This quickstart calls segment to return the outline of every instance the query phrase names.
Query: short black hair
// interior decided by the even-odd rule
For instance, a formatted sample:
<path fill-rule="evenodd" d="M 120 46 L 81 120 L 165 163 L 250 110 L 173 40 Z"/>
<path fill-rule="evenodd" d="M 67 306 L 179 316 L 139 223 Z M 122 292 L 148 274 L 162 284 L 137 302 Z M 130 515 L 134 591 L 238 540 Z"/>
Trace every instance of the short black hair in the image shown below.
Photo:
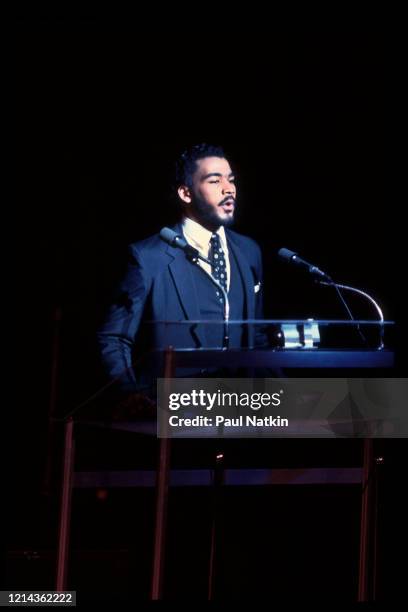
<path fill-rule="evenodd" d="M 186 185 L 191 188 L 192 186 L 192 177 L 196 169 L 196 161 L 208 157 L 214 157 L 225 158 L 226 156 L 222 147 L 218 145 L 215 145 L 204 143 L 191 146 L 182 153 L 176 163 L 175 176 L 175 189 L 177 190 L 180 185 Z"/>

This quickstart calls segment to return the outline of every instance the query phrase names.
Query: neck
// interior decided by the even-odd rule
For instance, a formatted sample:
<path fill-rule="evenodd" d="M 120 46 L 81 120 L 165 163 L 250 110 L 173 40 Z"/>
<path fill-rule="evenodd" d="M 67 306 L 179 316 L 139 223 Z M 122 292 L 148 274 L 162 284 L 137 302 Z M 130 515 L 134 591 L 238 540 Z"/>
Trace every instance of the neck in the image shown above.
<path fill-rule="evenodd" d="M 184 215 L 200 225 L 209 231 L 213 232 L 213 233 L 217 231 L 221 226 L 221 224 L 217 224 L 217 225 L 212 223 L 207 220 L 202 220 L 204 219 L 199 218 L 192 214 Z"/>

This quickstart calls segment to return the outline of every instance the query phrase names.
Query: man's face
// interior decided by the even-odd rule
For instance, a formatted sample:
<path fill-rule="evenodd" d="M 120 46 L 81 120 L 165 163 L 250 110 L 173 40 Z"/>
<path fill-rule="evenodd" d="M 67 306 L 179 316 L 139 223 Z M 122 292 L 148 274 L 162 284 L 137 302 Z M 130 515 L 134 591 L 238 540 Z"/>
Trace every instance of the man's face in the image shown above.
<path fill-rule="evenodd" d="M 190 202 L 183 198 L 186 204 L 186 214 L 213 232 L 222 225 L 227 227 L 233 223 L 236 200 L 236 188 L 234 175 L 228 162 L 225 158 L 213 157 L 207 157 L 196 161 L 196 169 L 192 178 L 192 188 L 189 192 Z"/>

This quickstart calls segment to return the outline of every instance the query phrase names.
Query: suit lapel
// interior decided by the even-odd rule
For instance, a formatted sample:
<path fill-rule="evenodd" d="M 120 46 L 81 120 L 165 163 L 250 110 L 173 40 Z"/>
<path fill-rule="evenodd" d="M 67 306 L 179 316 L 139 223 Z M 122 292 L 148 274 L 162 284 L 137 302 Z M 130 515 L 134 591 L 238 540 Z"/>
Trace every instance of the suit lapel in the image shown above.
<path fill-rule="evenodd" d="M 246 316 L 247 319 L 255 319 L 255 305 L 254 280 L 252 272 L 246 258 L 239 247 L 228 232 L 227 237 L 228 247 L 232 253 L 231 254 L 236 257 L 237 266 L 241 275 L 245 294 Z M 247 347 L 253 347 L 255 338 L 253 325 L 246 325 L 247 339 Z"/>
<path fill-rule="evenodd" d="M 174 247 L 168 246 L 166 252 L 170 259 L 169 266 L 169 270 L 177 291 L 187 319 L 192 320 L 199 320 L 201 317 L 198 297 L 194 280 L 192 269 L 192 264 L 187 259 L 183 251 Z M 238 269 L 241 275 L 245 294 L 246 318 L 251 319 L 255 319 L 255 305 L 254 282 L 253 274 L 245 256 L 229 232 L 227 232 L 228 247 L 231 252 L 230 257 L 234 256 L 236 260 Z M 194 326 L 192 332 L 199 340 L 201 346 L 207 346 L 205 331 L 204 326 Z M 253 335 L 253 331 L 252 326 L 248 326 L 248 337 L 249 345 L 252 345 Z M 177 233 L 181 234 L 182 230 L 181 225 L 178 225 L 173 228 Z"/>
<path fill-rule="evenodd" d="M 166 251 L 171 260 L 169 264 L 169 270 L 177 291 L 179 298 L 188 320 L 199 320 L 201 317 L 197 292 L 192 269 L 193 264 L 187 260 L 185 254 L 182 250 L 169 246 Z M 191 330 L 197 337 L 202 346 L 206 346 L 206 338 L 203 326 L 194 325 Z M 172 229 L 181 235 L 182 232 L 181 226 L 177 226 Z"/>
<path fill-rule="evenodd" d="M 253 274 L 246 258 L 238 246 L 229 233 L 227 233 L 228 247 L 232 252 L 236 259 L 239 271 L 242 277 L 245 294 L 246 316 L 249 320 L 255 318 L 255 305 L 254 282 Z"/>

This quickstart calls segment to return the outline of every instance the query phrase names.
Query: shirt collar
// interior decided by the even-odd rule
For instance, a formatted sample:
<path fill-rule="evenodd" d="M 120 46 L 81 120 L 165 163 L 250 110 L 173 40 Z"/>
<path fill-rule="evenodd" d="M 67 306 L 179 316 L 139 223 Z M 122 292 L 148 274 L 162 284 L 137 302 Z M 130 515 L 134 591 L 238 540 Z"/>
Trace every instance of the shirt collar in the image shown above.
<path fill-rule="evenodd" d="M 190 244 L 196 248 L 207 257 L 211 237 L 214 232 L 211 232 L 195 221 L 187 217 L 185 217 L 182 222 L 182 229 L 185 237 Z M 225 253 L 227 253 L 227 241 L 224 227 L 220 226 L 216 232 L 220 238 L 221 245 Z"/>

